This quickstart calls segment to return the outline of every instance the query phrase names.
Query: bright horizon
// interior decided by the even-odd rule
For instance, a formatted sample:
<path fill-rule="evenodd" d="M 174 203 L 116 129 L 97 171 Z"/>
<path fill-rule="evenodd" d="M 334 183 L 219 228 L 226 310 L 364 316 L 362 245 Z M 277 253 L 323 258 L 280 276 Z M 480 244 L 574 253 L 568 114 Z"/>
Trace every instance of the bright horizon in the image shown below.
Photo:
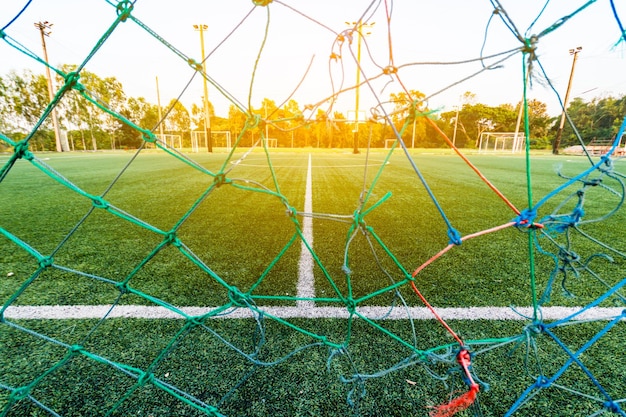
<path fill-rule="evenodd" d="M 405 88 L 425 93 L 430 109 L 449 111 L 462 104 L 461 97 L 466 91 L 474 93 L 477 101 L 488 105 L 517 104 L 522 97 L 522 53 L 502 62 L 502 67 L 489 70 L 455 85 L 483 68 L 479 61 L 458 65 L 409 65 L 415 63 L 465 61 L 520 48 L 521 43 L 505 25 L 489 0 L 468 2 L 457 0 L 434 2 L 419 1 L 371 2 L 366 1 L 296 0 L 270 3 L 268 7 L 256 6 L 249 0 L 221 2 L 192 0 L 173 5 L 162 0 L 136 1 L 132 15 L 186 56 L 200 62 L 200 33 L 193 28 L 193 24 L 206 24 L 205 47 L 207 73 L 225 92 L 220 94 L 216 85 L 209 84 L 209 97 L 218 116 L 226 117 L 230 103 L 225 94 L 244 107 L 258 107 L 265 97 L 279 105 L 291 96 L 301 108 L 318 103 L 327 111 L 331 104 L 324 101 L 338 90 L 354 87 L 356 80 L 356 37 L 350 50 L 347 40 L 340 50 L 336 43 L 338 33 L 349 34 L 349 24 L 361 18 L 374 25 L 366 29 L 371 33 L 363 38 L 361 57 L 361 81 L 371 79 L 373 84 L 360 87 L 360 110 L 367 110 L 403 89 L 398 80 L 387 76 L 378 77 L 382 68 L 399 68 L 397 73 Z M 541 64 L 559 95 L 564 99 L 572 64 L 571 49 L 581 46 L 573 78 L 570 100 L 579 97 L 586 101 L 599 97 L 619 97 L 626 93 L 624 42 L 619 43 L 620 29 L 608 1 L 595 1 L 554 31 L 539 39 L 536 50 Z M 190 110 L 192 103 L 202 106 L 203 81 L 185 61 L 129 19 L 120 24 L 85 68 L 103 78 L 112 76 L 121 82 L 128 97 L 143 97 L 151 103 L 157 104 L 156 81 L 158 76 L 161 106 L 178 96 L 190 82 L 180 101 Z M 42 57 L 41 38 L 34 22 L 45 21 L 53 22 L 52 33 L 46 40 L 51 65 L 80 64 L 117 16 L 115 8 L 103 0 L 95 1 L 65 0 L 52 2 L 33 0 L 21 15 L 11 23 L 27 1 L 9 1 L 0 3 L 0 24 L 6 35 Z M 541 15 L 545 1 L 533 0 L 524 2 L 499 2 L 514 24 L 526 38 L 543 31 L 554 23 L 585 5 L 586 1 L 550 1 Z M 0 78 L 12 70 L 30 69 L 43 74 L 41 64 L 1 42 Z M 542 81 L 535 78 L 527 97 L 547 103 L 550 116 L 560 115 L 559 102 L 554 92 Z M 355 90 L 351 89 L 339 95 L 331 110 L 346 114 L 355 109 Z M 264 39 L 269 10 L 268 34 L 251 87 L 255 62 Z M 386 8 L 391 11 L 391 25 L 387 25 Z M 490 66 L 496 59 L 483 61 Z M 534 27 L 527 29 L 538 15 Z M 333 52 L 342 58 L 331 59 Z"/>

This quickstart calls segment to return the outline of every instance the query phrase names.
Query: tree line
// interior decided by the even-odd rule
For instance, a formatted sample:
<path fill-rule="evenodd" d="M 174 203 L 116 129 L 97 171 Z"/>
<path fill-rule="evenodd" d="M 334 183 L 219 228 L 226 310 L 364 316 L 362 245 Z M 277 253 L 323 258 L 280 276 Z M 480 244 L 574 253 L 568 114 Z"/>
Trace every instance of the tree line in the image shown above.
<path fill-rule="evenodd" d="M 441 131 L 460 148 L 477 148 L 482 132 L 524 132 L 520 109 L 522 103 L 491 106 L 476 102 L 475 95 L 469 92 L 463 95 L 462 105 L 450 111 L 440 112 L 422 108 L 420 104 L 425 95 L 415 89 L 408 93 L 391 93 L 384 111 L 391 115 L 391 124 L 383 118 L 373 119 L 355 126 L 343 113 L 336 111 L 330 114 L 318 107 L 313 117 L 303 118 L 303 110 L 294 99 L 279 107 L 272 99 L 264 98 L 258 108 L 251 109 L 251 113 L 271 123 L 259 123 L 250 128 L 248 115 L 231 104 L 227 117 L 218 117 L 209 102 L 210 124 L 212 131 L 229 131 L 234 141 L 246 127 L 240 141 L 241 146 L 253 146 L 262 135 L 275 139 L 279 147 L 317 147 L 321 148 L 384 147 L 399 131 L 406 146 L 424 148 L 447 147 Z M 179 136 L 182 148 L 192 147 L 192 131 L 204 131 L 205 113 L 203 107 L 193 104 L 189 110 L 179 101 L 173 100 L 161 108 L 142 97 L 127 97 L 120 82 L 114 77 L 102 77 L 82 69 L 79 82 L 92 97 L 115 113 L 145 129 Z M 128 149 L 138 148 L 144 142 L 141 134 L 110 113 L 103 111 L 80 95 L 78 91 L 70 90 L 56 107 L 59 124 L 66 135 L 71 150 Z M 0 78 L 0 132 L 14 141 L 23 140 L 37 122 L 49 102 L 46 76 L 27 70 L 20 72 L 13 71 Z M 613 139 L 626 111 L 626 96 L 598 98 L 586 102 L 579 98 L 574 98 L 568 107 L 569 118 L 584 142 Z M 559 125 L 560 117 L 548 116 L 546 104 L 536 100 L 529 100 L 528 105 L 531 147 L 537 149 L 550 149 Z M 31 148 L 38 151 L 55 150 L 55 137 L 48 117 L 30 140 Z M 567 122 L 562 132 L 561 148 L 580 143 L 576 133 Z M 75 70 L 76 66 L 62 65 L 59 70 L 67 74 Z M 6 142 L 0 141 L 0 151 L 8 151 Z M 410 117 L 413 111 L 424 117 Z M 64 82 L 60 77 L 55 84 Z M 157 128 L 162 117 L 162 126 Z"/>

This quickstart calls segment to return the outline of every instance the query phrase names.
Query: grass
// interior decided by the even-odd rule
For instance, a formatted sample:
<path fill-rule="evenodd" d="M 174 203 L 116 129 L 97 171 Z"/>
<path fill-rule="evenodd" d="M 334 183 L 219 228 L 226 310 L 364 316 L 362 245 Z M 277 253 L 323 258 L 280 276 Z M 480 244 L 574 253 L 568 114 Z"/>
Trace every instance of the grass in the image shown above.
<path fill-rule="evenodd" d="M 354 155 L 348 152 L 275 150 L 269 163 L 263 152 L 254 151 L 238 165 L 228 164 L 224 153 L 190 155 L 198 166 L 156 152 L 96 154 L 40 155 L 44 162 L 86 193 L 104 198 L 113 209 L 93 208 L 92 200 L 60 184 L 27 162 L 19 160 L 0 184 L 1 227 L 19 240 L 2 239 L 0 303 L 14 305 L 153 304 L 153 297 L 176 306 L 221 306 L 233 300 L 228 290 L 237 287 L 258 305 L 295 305 L 300 244 L 292 214 L 303 209 L 307 160 L 312 154 L 313 213 L 340 216 L 339 221 L 317 216 L 313 222 L 313 248 L 320 263 L 314 268 L 317 304 L 343 306 L 339 299 L 356 299 L 360 305 L 390 305 L 401 297 L 409 305 L 422 306 L 406 281 L 409 274 L 449 243 L 445 218 L 463 236 L 509 222 L 517 215 L 458 158 L 448 152 L 428 153 L 411 150 L 412 158 L 437 201 L 436 205 L 406 157 L 397 152 L 390 156 L 382 151 Z M 146 371 L 227 415 L 426 415 L 429 406 L 446 402 L 451 391 L 465 389 L 447 349 L 452 340 L 436 322 L 337 320 L 263 320 L 261 328 L 252 320 L 167 320 L 111 319 L 103 320 L 20 321 L 0 326 L 0 411 L 9 403 L 10 389 L 37 382 L 30 395 L 61 415 L 102 415 L 115 408 L 113 415 L 201 415 L 198 410 L 151 382 L 134 389 L 139 373 L 119 369 L 123 365 Z M 416 275 L 416 285 L 431 304 L 440 307 L 531 305 L 531 280 L 540 297 L 555 266 L 553 258 L 536 251 L 529 262 L 528 231 L 511 228 L 463 242 Z M 536 340 L 536 358 L 523 342 L 516 350 L 513 343 L 483 352 L 473 360 L 474 372 L 492 389 L 480 395 L 481 410 L 485 416 L 502 416 L 539 373 L 550 376 L 567 360 L 567 354 L 544 333 L 527 340 Z M 545 252 L 574 251 L 581 261 L 554 282 L 549 305 L 583 306 L 623 278 L 624 257 L 573 231 L 569 234 L 548 232 L 538 240 Z M 525 158 L 470 155 L 470 160 L 520 211 L 535 203 L 564 182 L 554 172 L 559 166 L 564 176 L 572 176 L 589 166 L 585 159 L 532 155 L 531 197 L 528 193 Z M 590 187 L 585 194 L 585 219 L 603 220 L 579 226 L 587 234 L 621 251 L 626 247 L 621 227 L 626 218 L 623 210 L 603 219 L 618 203 L 619 181 L 607 177 L 600 186 Z M 615 364 L 624 345 L 620 323 L 581 357 L 613 398 L 626 398 L 620 379 L 625 369 Z M 588 415 L 599 409 L 596 402 L 552 388 L 544 390 L 520 411 L 520 415 L 555 415 Z M 507 341 L 528 333 L 525 322 L 452 321 L 450 326 L 466 340 Z M 606 325 L 605 321 L 557 328 L 559 338 L 574 351 Z M 573 364 L 558 382 L 597 397 L 588 377 Z M 538 221 L 563 203 L 562 213 L 571 211 L 577 202 L 566 198 L 580 188 L 578 183 L 546 202 L 539 210 Z M 415 352 L 439 353 L 442 362 L 395 368 Z M 42 408 L 24 398 L 7 415 L 45 415 Z M 351 234 L 352 216 L 359 208 L 368 233 Z M 33 250 L 64 268 L 41 269 Z M 155 251 L 171 229 L 182 246 L 169 245 Z M 363 387 L 368 393 L 350 407 L 345 398 L 357 399 Z M 623 297 L 610 299 L 602 305 L 623 305 Z M 66 362 L 69 345 L 82 345 Z M 226 184 L 213 174 L 227 169 Z M 623 161 L 615 161 L 616 172 L 624 172 Z M 123 281 L 134 291 L 119 293 Z M 341 383 L 356 373 L 358 382 Z M 446 382 L 433 378 L 433 374 L 449 377 Z M 398 291 L 383 290 L 403 282 Z M 253 365 L 279 360 L 274 366 Z M 347 351 L 333 350 L 343 344 Z"/>

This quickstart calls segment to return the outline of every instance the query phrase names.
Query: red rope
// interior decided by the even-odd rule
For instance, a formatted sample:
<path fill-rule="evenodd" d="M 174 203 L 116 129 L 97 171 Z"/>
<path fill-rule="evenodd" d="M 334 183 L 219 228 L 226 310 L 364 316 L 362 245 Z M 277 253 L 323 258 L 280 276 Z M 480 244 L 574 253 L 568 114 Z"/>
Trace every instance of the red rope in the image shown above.
<path fill-rule="evenodd" d="M 473 404 L 479 391 L 479 385 L 473 381 L 469 368 L 471 364 L 471 357 L 469 351 L 462 349 L 457 356 L 457 360 L 464 372 L 470 386 L 469 390 L 465 393 L 453 399 L 446 404 L 440 405 L 434 408 L 430 413 L 430 417 L 450 417 L 457 413 L 466 409 Z"/>

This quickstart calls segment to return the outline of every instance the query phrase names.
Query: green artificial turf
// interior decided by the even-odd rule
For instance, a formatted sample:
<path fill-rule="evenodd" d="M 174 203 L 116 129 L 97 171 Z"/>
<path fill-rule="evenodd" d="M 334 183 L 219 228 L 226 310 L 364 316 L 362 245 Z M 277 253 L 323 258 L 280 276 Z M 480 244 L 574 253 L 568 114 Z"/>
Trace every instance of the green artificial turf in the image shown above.
<path fill-rule="evenodd" d="M 546 305 L 585 306 L 623 279 L 625 242 L 621 227 L 626 218 L 620 204 L 622 161 L 614 163 L 617 174 L 585 189 L 584 221 L 566 233 L 548 228 L 509 227 L 456 245 L 413 278 L 411 273 L 448 245 L 450 228 L 465 237 L 510 222 L 531 205 L 542 202 L 534 221 L 571 212 L 579 201 L 581 181 L 550 196 L 568 178 L 591 166 L 586 159 L 539 155 L 532 158 L 529 178 L 524 157 L 469 155 L 469 159 L 509 201 L 505 202 L 462 161 L 449 152 L 431 153 L 411 151 L 414 165 L 400 152 L 351 153 L 313 150 L 263 152 L 257 149 L 235 164 L 243 154 L 190 154 L 177 158 L 159 152 L 41 155 L 41 168 L 20 159 L 0 184 L 0 207 L 2 214 L 0 302 L 1 306 L 125 304 L 201 306 L 295 306 L 307 163 L 311 156 L 313 188 L 313 248 L 316 299 L 318 306 L 423 306 L 410 285 L 412 278 L 422 295 L 435 307 L 530 306 L 540 298 Z M 437 321 L 394 321 L 275 319 L 245 320 L 198 317 L 185 320 L 118 319 L 4 322 L 0 327 L 0 413 L 7 415 L 46 415 L 48 409 L 59 415 L 199 415 L 420 415 L 466 389 L 453 357 L 458 347 Z M 539 375 L 553 375 L 568 359 L 567 352 L 545 333 L 533 332 L 529 322 L 480 321 L 452 321 L 450 325 L 476 354 L 472 368 L 483 384 L 479 400 L 482 416 L 501 416 Z M 574 363 L 558 379 L 567 389 L 546 388 L 518 411 L 521 415 L 565 415 L 589 415 L 601 409 L 594 382 Z M 613 398 L 624 398 L 623 321 L 579 357 Z M 608 324 L 602 321 L 559 327 L 554 332 L 574 352 Z M 624 305 L 622 289 L 602 306 Z M 564 250 L 572 263 L 562 266 Z"/>

